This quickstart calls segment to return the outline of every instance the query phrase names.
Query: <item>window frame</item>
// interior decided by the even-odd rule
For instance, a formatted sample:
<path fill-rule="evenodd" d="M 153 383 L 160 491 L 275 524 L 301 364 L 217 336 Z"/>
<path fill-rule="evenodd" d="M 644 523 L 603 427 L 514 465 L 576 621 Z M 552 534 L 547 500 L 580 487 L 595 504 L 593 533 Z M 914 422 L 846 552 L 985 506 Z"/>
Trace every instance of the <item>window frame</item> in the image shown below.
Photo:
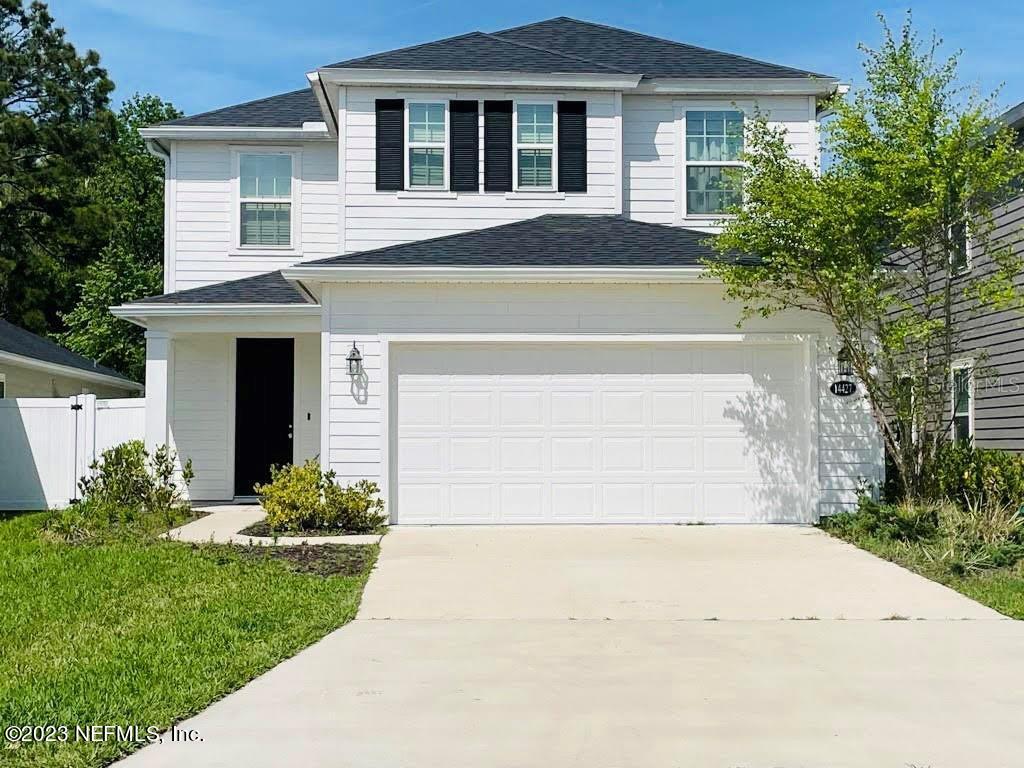
<path fill-rule="evenodd" d="M 958 416 L 966 415 L 968 419 L 968 428 L 967 441 L 973 442 L 975 434 L 975 386 L 974 361 L 969 359 L 955 361 L 951 366 L 950 382 L 951 394 L 950 438 L 954 442 L 958 442 L 956 434 L 956 420 Z M 958 413 L 956 409 L 957 392 L 956 387 L 956 376 L 959 371 L 967 371 L 967 383 L 968 405 L 966 414 Z"/>
<path fill-rule="evenodd" d="M 450 101 L 449 97 L 439 98 L 429 98 L 421 97 L 417 99 L 404 98 L 403 133 L 403 180 L 404 190 L 419 192 L 448 192 L 450 188 Z M 443 107 L 444 119 L 443 142 L 412 142 L 409 137 L 410 113 L 413 105 L 438 105 Z M 443 183 L 439 186 L 411 185 L 411 149 L 435 149 L 443 148 Z"/>
<path fill-rule="evenodd" d="M 232 226 L 232 246 L 235 254 L 260 255 L 301 254 L 301 149 L 293 147 L 250 145 L 230 146 L 231 158 L 232 210 L 231 214 Z M 291 159 L 291 181 L 290 198 L 251 198 L 242 196 L 240 186 L 240 173 L 241 159 L 242 155 L 288 155 Z M 290 243 L 286 246 L 242 243 L 241 206 L 243 202 L 288 203 L 290 207 Z"/>
<path fill-rule="evenodd" d="M 689 167 L 730 167 L 744 169 L 747 165 L 741 161 L 692 161 L 687 159 L 687 112 L 735 112 L 741 115 L 743 122 L 743 137 L 745 145 L 748 116 L 748 109 L 744 105 L 700 102 L 678 104 L 679 138 L 677 144 L 678 156 L 680 160 L 679 188 L 680 192 L 680 220 L 685 221 L 713 222 L 734 218 L 736 214 L 724 213 L 691 213 L 688 209 L 688 195 L 687 182 Z"/>
<path fill-rule="evenodd" d="M 512 116 L 512 192 L 537 193 L 544 194 L 558 192 L 558 99 L 521 97 L 513 99 Z M 552 140 L 550 144 L 526 144 L 520 145 L 518 133 L 519 124 L 518 113 L 520 105 L 525 106 L 550 106 L 552 110 Z M 519 186 L 519 153 L 520 149 L 538 149 L 543 150 L 550 149 L 552 161 L 552 178 L 550 186 Z"/>
<path fill-rule="evenodd" d="M 954 253 L 950 253 L 949 272 L 951 277 L 958 277 L 967 274 L 972 270 L 973 264 L 972 229 L 969 217 L 965 217 L 963 224 L 964 228 L 964 254 L 965 260 L 963 265 L 959 266 L 954 262 Z M 949 234 L 950 240 L 953 240 L 953 225 L 951 225 Z"/>

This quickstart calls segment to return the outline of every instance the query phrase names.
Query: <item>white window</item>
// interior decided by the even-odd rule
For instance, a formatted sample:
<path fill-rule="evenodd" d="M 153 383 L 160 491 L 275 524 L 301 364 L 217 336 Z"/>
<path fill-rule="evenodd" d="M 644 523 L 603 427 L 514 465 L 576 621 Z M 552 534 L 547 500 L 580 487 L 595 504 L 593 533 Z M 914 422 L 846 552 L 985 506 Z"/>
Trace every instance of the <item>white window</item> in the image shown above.
<path fill-rule="evenodd" d="M 5 399 L 6 395 L 6 378 L 4 373 L 0 373 L 0 400 Z"/>
<path fill-rule="evenodd" d="M 406 189 L 447 189 L 446 141 L 447 137 L 447 111 L 445 102 L 418 103 L 410 102 L 406 113 L 407 127 L 408 160 L 406 167 Z"/>
<path fill-rule="evenodd" d="M 527 190 L 554 190 L 557 184 L 557 171 L 554 160 L 556 149 L 556 112 L 554 103 L 516 103 L 514 136 L 516 145 L 514 155 L 516 188 Z"/>
<path fill-rule="evenodd" d="M 972 258 L 971 237 L 970 227 L 967 221 L 963 220 L 952 225 L 950 229 L 950 242 L 951 246 L 950 259 L 950 270 L 954 276 L 968 272 L 971 267 Z"/>
<path fill-rule="evenodd" d="M 744 115 L 739 110 L 687 110 L 685 114 L 685 166 L 684 170 L 685 212 L 687 216 L 720 216 L 742 201 L 742 164 L 739 159 L 743 149 Z"/>
<path fill-rule="evenodd" d="M 290 152 L 260 152 L 238 151 L 237 156 L 238 235 L 236 244 L 242 249 L 292 249 L 295 238 L 295 222 L 294 197 L 295 193 L 294 170 L 296 155 Z"/>
<path fill-rule="evenodd" d="M 952 437 L 955 442 L 968 442 L 974 435 L 974 383 L 973 370 L 969 362 L 962 362 L 954 365 L 952 373 Z"/>

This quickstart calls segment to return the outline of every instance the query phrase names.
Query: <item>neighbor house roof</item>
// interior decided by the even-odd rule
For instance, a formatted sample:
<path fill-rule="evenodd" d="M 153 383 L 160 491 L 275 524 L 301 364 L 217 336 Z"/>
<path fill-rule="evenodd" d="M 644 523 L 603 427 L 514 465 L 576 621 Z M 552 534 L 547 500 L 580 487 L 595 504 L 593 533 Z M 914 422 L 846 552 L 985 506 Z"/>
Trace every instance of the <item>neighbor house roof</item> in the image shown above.
<path fill-rule="evenodd" d="M 306 294 L 282 276 L 280 270 L 251 277 L 199 287 L 161 295 L 144 298 L 129 303 L 124 306 L 140 305 L 211 304 L 270 305 L 300 305 L 313 303 Z"/>
<path fill-rule="evenodd" d="M 536 74 L 625 74 L 647 78 L 834 78 L 799 69 L 566 17 L 561 17 L 491 33 L 479 31 L 334 63 L 322 69 L 368 69 L 513 72 Z M 321 122 L 325 119 L 311 90 L 304 89 L 165 122 L 159 126 L 299 128 L 306 122 Z"/>
<path fill-rule="evenodd" d="M 84 373 L 118 379 L 131 387 L 139 388 L 140 386 L 115 370 L 69 350 L 50 340 L 19 327 L 0 318 L 0 354 L 4 353 L 51 365 L 55 365 L 78 370 Z"/>
<path fill-rule="evenodd" d="M 473 231 L 305 262 L 297 267 L 354 266 L 548 267 L 700 267 L 705 259 L 719 257 L 707 241 L 710 236 L 706 233 L 680 227 L 647 223 L 612 215 L 573 215 L 549 214 L 526 220 Z"/>

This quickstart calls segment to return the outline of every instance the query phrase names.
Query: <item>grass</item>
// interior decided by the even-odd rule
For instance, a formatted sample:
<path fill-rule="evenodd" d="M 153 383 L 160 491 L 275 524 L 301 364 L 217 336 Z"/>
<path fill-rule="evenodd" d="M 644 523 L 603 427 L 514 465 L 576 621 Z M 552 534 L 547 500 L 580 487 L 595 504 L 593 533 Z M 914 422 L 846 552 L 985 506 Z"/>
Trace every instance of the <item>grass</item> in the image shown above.
<path fill-rule="evenodd" d="M 978 570 L 965 573 L 956 573 L 941 563 L 934 543 L 910 544 L 879 537 L 860 534 L 845 529 L 823 526 L 824 530 L 878 556 L 893 562 L 934 581 L 941 583 L 1011 618 L 1024 620 L 1024 561 L 1017 562 L 1014 566 Z"/>
<path fill-rule="evenodd" d="M 317 575 L 303 562 L 274 555 L 274 551 L 141 540 L 74 546 L 47 541 L 38 534 L 44 515 L 28 514 L 0 520 L 0 729 L 10 725 L 134 725 L 164 729 L 210 704 L 353 618 L 377 550 L 374 546 L 353 556 L 334 553 L 334 575 Z M 82 742 L 11 745 L 0 736 L 0 764 L 17 768 L 58 765 L 67 768 L 102 766 L 142 745 L 126 741 Z"/>

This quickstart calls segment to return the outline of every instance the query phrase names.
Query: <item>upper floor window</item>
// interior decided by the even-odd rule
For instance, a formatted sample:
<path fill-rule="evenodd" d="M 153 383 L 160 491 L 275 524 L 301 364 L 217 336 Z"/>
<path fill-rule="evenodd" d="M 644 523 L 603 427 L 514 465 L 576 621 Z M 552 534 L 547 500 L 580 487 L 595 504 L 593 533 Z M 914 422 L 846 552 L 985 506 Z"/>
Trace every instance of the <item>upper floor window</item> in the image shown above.
<path fill-rule="evenodd" d="M 408 153 L 407 184 L 408 188 L 443 189 L 447 187 L 445 169 L 446 141 L 446 109 L 444 103 L 410 103 L 408 107 Z"/>
<path fill-rule="evenodd" d="M 970 226 L 965 219 L 952 225 L 950 229 L 951 250 L 950 255 L 950 272 L 955 276 L 969 271 L 971 267 L 971 247 Z"/>
<path fill-rule="evenodd" d="M 723 214 L 742 201 L 742 164 L 739 159 L 743 149 L 743 135 L 744 117 L 741 111 L 726 111 L 688 110 L 685 114 L 685 209 L 687 215 L 706 216 Z"/>
<path fill-rule="evenodd" d="M 244 152 L 238 155 L 239 229 L 239 245 L 243 247 L 288 248 L 292 246 L 292 197 L 293 155 L 288 153 L 269 153 L 261 154 Z"/>
<path fill-rule="evenodd" d="M 973 372 L 969 363 L 960 363 L 953 367 L 952 380 L 952 437 L 955 442 L 966 442 L 970 440 L 974 433 L 973 414 L 973 402 L 974 390 Z"/>
<path fill-rule="evenodd" d="M 517 105 L 515 138 L 516 142 L 517 187 L 521 189 L 555 189 L 554 157 L 555 153 L 555 113 L 554 104 L 530 104 L 522 103 Z"/>

